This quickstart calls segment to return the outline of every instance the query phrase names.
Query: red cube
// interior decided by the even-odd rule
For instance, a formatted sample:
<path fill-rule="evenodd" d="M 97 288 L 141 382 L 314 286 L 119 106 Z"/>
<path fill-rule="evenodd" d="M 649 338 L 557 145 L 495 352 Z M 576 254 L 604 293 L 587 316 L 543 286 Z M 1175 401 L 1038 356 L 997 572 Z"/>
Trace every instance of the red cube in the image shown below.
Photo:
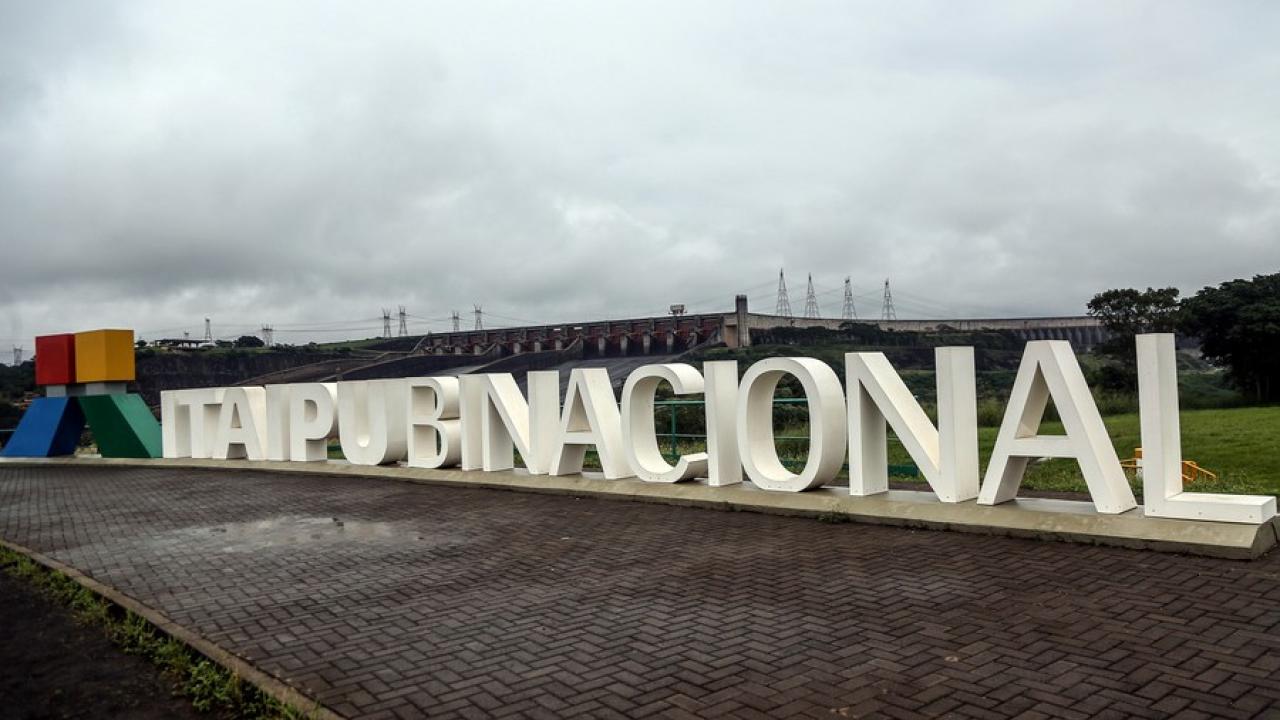
<path fill-rule="evenodd" d="M 64 385 L 76 382 L 75 363 L 75 334 L 60 334 L 36 337 L 35 342 L 36 353 L 35 360 L 36 385 Z"/>

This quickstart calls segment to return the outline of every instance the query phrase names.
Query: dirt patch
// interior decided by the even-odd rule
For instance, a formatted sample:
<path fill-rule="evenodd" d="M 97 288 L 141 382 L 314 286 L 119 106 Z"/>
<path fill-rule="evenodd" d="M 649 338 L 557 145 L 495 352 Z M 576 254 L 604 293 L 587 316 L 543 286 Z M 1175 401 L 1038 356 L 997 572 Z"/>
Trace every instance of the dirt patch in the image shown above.
<path fill-rule="evenodd" d="M 70 611 L 4 572 L 0 574 L 0 675 L 0 715 L 17 720 L 43 718 L 179 718 L 210 718 L 197 713 L 186 699 L 173 696 L 173 686 L 152 663 L 124 653 L 112 645 L 100 627 L 78 623 Z"/>

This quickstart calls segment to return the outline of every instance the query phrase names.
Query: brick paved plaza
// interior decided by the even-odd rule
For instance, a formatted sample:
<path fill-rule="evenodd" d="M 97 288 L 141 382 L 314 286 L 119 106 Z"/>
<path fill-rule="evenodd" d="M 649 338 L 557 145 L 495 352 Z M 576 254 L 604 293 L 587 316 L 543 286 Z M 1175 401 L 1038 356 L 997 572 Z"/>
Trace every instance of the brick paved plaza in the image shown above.
<path fill-rule="evenodd" d="M 424 486 L 387 480 L 226 471 L 0 467 L 0 537 L 49 555 L 113 586 L 350 717 L 934 717 L 1267 717 L 1280 710 L 1280 553 L 1249 563 L 1133 551 L 548 495 Z"/>

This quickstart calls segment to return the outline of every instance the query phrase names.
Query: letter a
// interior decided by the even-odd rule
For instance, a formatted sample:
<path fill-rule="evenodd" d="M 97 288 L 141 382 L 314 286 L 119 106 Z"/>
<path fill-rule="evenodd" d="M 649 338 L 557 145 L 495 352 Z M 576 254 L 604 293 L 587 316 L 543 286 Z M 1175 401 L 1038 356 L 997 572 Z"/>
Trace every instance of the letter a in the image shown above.
<path fill-rule="evenodd" d="M 1136 502 L 1101 417 L 1069 343 L 1065 341 L 1033 341 L 1027 343 L 1006 411 L 977 502 L 990 506 L 1014 499 L 1030 459 L 1048 457 L 1076 459 L 1098 513 L 1118 514 L 1136 507 Z M 1037 435 L 1049 398 L 1053 400 L 1067 432 L 1064 436 Z"/>

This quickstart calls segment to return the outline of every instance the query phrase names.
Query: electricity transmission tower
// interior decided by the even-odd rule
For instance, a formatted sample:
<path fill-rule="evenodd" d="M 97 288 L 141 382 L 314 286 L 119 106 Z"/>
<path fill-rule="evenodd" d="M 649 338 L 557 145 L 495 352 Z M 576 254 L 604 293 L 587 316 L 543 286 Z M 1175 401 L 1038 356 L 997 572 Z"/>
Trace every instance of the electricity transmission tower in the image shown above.
<path fill-rule="evenodd" d="M 785 281 L 783 269 L 780 269 L 776 310 L 775 315 L 791 318 L 792 313 Z"/>
<path fill-rule="evenodd" d="M 272 347 L 274 344 L 273 334 L 274 330 L 273 326 L 267 325 L 263 325 L 261 328 L 261 333 L 264 344 L 267 347 Z"/>
<path fill-rule="evenodd" d="M 23 356 L 23 348 L 20 346 L 12 346 L 13 354 L 13 366 L 16 367 L 22 364 Z"/>
<path fill-rule="evenodd" d="M 887 277 L 884 283 L 882 310 L 882 320 L 896 320 L 897 317 L 892 298 L 889 279 Z"/>
<path fill-rule="evenodd" d="M 203 343 L 213 344 L 213 338 L 211 328 L 211 320 L 207 316 L 204 320 L 204 324 L 205 326 Z"/>
<path fill-rule="evenodd" d="M 407 313 L 404 305 L 399 306 L 398 315 L 399 322 L 398 331 L 399 336 L 404 336 L 408 335 L 407 324 Z"/>
<path fill-rule="evenodd" d="M 479 305 L 473 305 L 474 309 L 474 315 L 475 319 L 474 326 L 474 330 L 483 330 L 482 315 L 482 307 Z"/>
<path fill-rule="evenodd" d="M 387 338 L 392 338 L 391 327 L 391 311 L 383 307 L 382 311 L 383 329 L 383 333 L 382 337 Z"/>
<path fill-rule="evenodd" d="M 819 318 L 820 312 L 812 280 L 812 275 L 809 273 L 806 296 L 806 302 L 804 314 L 804 318 Z"/>
<path fill-rule="evenodd" d="M 460 314 L 458 311 L 454 310 L 451 315 L 452 327 L 452 332 L 460 332 Z"/>
<path fill-rule="evenodd" d="M 844 293 L 842 313 L 842 319 L 847 320 L 853 320 L 857 318 L 850 276 L 844 279 Z"/>

